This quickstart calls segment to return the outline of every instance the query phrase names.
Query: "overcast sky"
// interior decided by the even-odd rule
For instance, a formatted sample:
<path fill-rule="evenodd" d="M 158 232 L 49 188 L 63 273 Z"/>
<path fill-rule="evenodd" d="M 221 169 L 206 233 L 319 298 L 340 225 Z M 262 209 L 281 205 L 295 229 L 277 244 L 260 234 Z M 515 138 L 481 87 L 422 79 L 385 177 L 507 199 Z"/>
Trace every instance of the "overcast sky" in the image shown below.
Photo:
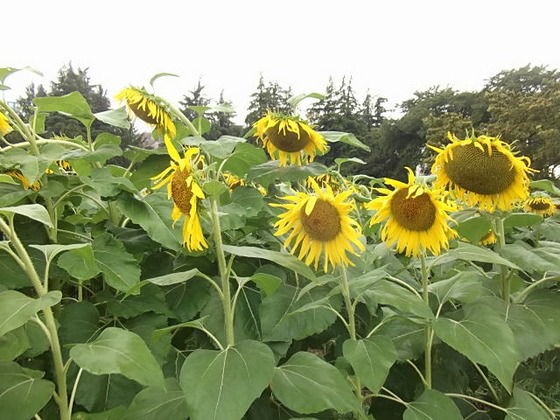
<path fill-rule="evenodd" d="M 0 67 L 33 67 L 45 74 L 42 78 L 25 71 L 14 75 L 6 81 L 13 89 L 4 93 L 5 100 L 12 100 L 21 95 L 30 81 L 47 84 L 56 77 L 57 69 L 70 61 L 77 67 L 88 68 L 92 83 L 103 85 L 110 97 L 129 84 L 146 85 L 153 75 L 160 72 L 176 73 L 181 77 L 161 79 L 156 83 L 156 92 L 175 103 L 201 79 L 210 97 L 217 98 L 221 89 L 239 113 L 236 120 L 243 121 L 251 92 L 255 90 L 260 73 L 268 81 L 277 81 L 284 87 L 291 86 L 294 93 L 324 91 L 330 75 L 338 84 L 343 75 L 352 76 L 355 91 L 361 100 L 368 89 L 372 94 L 387 97 L 391 105 L 411 97 L 414 91 L 437 85 L 464 90 L 479 90 L 488 78 L 500 71 L 530 64 L 560 68 L 559 30 L 558 19 L 560 6 L 557 0 L 508 1 L 496 0 L 445 1 L 433 0 L 360 1 L 356 0 L 279 0 L 275 1 L 211 0 L 184 1 L 158 0 L 102 0 L 94 1 L 58 0 L 45 1 L 9 0 L 2 5 Z"/>

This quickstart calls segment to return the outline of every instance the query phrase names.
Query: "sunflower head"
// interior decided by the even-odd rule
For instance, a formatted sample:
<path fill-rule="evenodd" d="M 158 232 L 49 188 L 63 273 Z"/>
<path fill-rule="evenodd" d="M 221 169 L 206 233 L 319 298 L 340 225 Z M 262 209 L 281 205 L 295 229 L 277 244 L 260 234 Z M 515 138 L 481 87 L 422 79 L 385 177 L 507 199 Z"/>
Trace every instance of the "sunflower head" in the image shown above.
<path fill-rule="evenodd" d="M 518 203 L 526 199 L 529 193 L 528 187 L 529 181 L 528 174 L 536 171 L 530 168 L 530 160 L 526 157 L 518 157 L 511 151 L 510 146 L 497 138 L 486 136 L 472 137 L 461 141 L 450 132 L 448 136 L 451 143 L 442 149 L 431 146 L 438 154 L 432 167 L 432 171 L 437 177 L 435 185 L 442 188 L 447 187 L 454 191 L 456 196 L 470 206 L 478 206 L 483 210 L 491 212 L 497 210 L 508 211 Z"/>
<path fill-rule="evenodd" d="M 176 134 L 176 129 L 166 105 L 162 99 L 145 91 L 145 90 L 133 87 L 129 87 L 120 91 L 115 97 L 119 101 L 125 101 L 130 112 L 136 117 L 160 130 L 165 135 L 174 138 Z"/>
<path fill-rule="evenodd" d="M 524 204 L 524 210 L 527 212 L 538 214 L 544 217 L 552 216 L 556 211 L 556 206 L 550 197 L 544 196 L 534 196 L 527 199 Z"/>
<path fill-rule="evenodd" d="M 245 186 L 247 182 L 243 179 L 235 175 L 230 173 L 224 172 L 222 175 L 224 179 L 225 182 L 231 191 L 241 186 Z"/>
<path fill-rule="evenodd" d="M 323 258 L 323 270 L 326 272 L 339 266 L 353 265 L 347 254 L 354 254 L 365 249 L 364 245 L 360 241 L 361 229 L 358 223 L 351 217 L 351 213 L 354 209 L 354 203 L 348 199 L 350 191 L 334 194 L 329 185 L 323 190 L 312 180 L 312 192 L 297 192 L 293 195 L 281 198 L 288 203 L 273 205 L 285 209 L 275 224 L 276 236 L 288 235 L 284 242 L 284 246 L 293 254 L 308 265 L 317 269 L 321 258 Z"/>
<path fill-rule="evenodd" d="M 8 119 L 1 111 L 0 113 L 0 136 L 4 136 L 11 132 L 12 128 L 9 123 Z"/>
<path fill-rule="evenodd" d="M 183 227 L 182 231 L 184 244 L 189 251 L 201 251 L 209 246 L 204 237 L 199 216 L 199 201 L 205 198 L 204 194 L 196 178 L 197 173 L 204 161 L 199 153 L 199 149 L 195 147 L 188 148 L 182 157 L 166 135 L 165 142 L 172 160 L 169 167 L 159 174 L 153 177 L 156 183 L 153 188 L 157 189 L 167 184 L 168 198 L 173 201 L 172 218 L 175 224 L 179 219 L 184 218 Z"/>
<path fill-rule="evenodd" d="M 8 175 L 14 179 L 16 179 L 21 183 L 25 190 L 30 189 L 34 191 L 38 191 L 41 187 L 41 183 L 38 181 L 31 183 L 29 181 L 23 174 L 22 172 L 16 169 L 12 169 L 5 172 L 6 175 Z"/>
<path fill-rule="evenodd" d="M 327 145 L 325 139 L 308 125 L 297 117 L 268 112 L 267 115 L 257 121 L 254 125 L 256 131 L 256 135 L 263 144 L 271 158 L 279 160 L 281 166 L 285 166 L 289 163 L 299 165 L 312 162 L 317 154 L 324 154 L 327 150 Z"/>
<path fill-rule="evenodd" d="M 456 232 L 447 225 L 450 220 L 448 212 L 456 210 L 453 206 L 443 201 L 441 192 L 415 183 L 416 179 L 411 169 L 407 167 L 408 173 L 408 183 L 386 178 L 385 183 L 393 187 L 393 191 L 386 188 L 377 188 L 383 195 L 374 199 L 365 206 L 368 210 L 377 210 L 370 221 L 370 225 L 385 222 L 381 232 L 381 239 L 390 246 L 396 244 L 397 252 L 404 252 L 408 256 L 417 256 L 426 250 L 430 250 L 435 255 L 441 254 L 442 249 L 447 249 L 449 239 L 457 236 Z"/>
<path fill-rule="evenodd" d="M 492 229 L 490 229 L 479 241 L 480 244 L 486 246 L 492 245 L 496 243 L 497 241 L 497 237 Z"/>

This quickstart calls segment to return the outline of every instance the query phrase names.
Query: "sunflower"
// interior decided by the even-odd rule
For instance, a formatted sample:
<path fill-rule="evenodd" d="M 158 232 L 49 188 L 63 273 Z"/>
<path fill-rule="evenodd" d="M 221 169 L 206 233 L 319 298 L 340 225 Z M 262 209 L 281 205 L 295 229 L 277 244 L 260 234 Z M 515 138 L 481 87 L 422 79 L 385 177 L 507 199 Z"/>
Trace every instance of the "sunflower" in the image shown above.
<path fill-rule="evenodd" d="M 396 243 L 396 248 L 399 253 L 405 252 L 407 256 L 416 256 L 428 249 L 435 255 L 440 254 L 441 250 L 447 248 L 449 239 L 457 236 L 456 232 L 448 226 L 449 217 L 447 212 L 454 211 L 455 207 L 442 201 L 441 192 L 415 184 L 415 176 L 410 168 L 406 168 L 408 172 L 408 184 L 385 177 L 385 183 L 391 186 L 395 189 L 377 188 L 375 189 L 383 194 L 365 205 L 367 209 L 377 211 L 370 220 L 370 225 L 385 222 L 381 232 L 381 239 L 390 246 Z"/>
<path fill-rule="evenodd" d="M 198 213 L 199 200 L 205 198 L 204 194 L 194 177 L 194 172 L 200 166 L 203 161 L 199 153 L 199 149 L 195 147 L 188 148 L 182 157 L 173 145 L 167 135 L 164 139 L 169 154 L 172 160 L 169 167 L 153 178 L 156 182 L 153 188 L 158 189 L 167 183 L 168 198 L 172 199 L 173 203 L 172 217 L 174 225 L 183 215 L 185 218 L 182 229 L 183 241 L 186 247 L 190 251 L 201 251 L 208 246 L 203 234 Z"/>
<path fill-rule="evenodd" d="M 247 186 L 247 182 L 246 180 L 235 175 L 227 172 L 223 172 L 222 175 L 225 182 L 231 191 L 232 191 L 239 187 L 243 186 Z M 262 196 L 266 196 L 267 190 L 263 186 L 259 184 L 251 183 L 251 186 L 255 188 Z"/>
<path fill-rule="evenodd" d="M 297 192 L 293 195 L 281 198 L 289 203 L 283 204 L 273 204 L 273 206 L 282 208 L 287 211 L 279 215 L 279 219 L 274 225 L 276 229 L 275 236 L 281 236 L 290 232 L 283 245 L 289 249 L 291 253 L 295 255 L 298 249 L 297 257 L 317 270 L 321 256 L 323 256 L 323 269 L 326 273 L 331 265 L 332 267 L 353 265 L 346 253 L 357 255 L 357 250 L 364 251 L 365 247 L 359 239 L 362 230 L 357 222 L 349 215 L 355 206 L 348 198 L 352 191 L 346 191 L 335 195 L 329 185 L 323 190 L 313 180 L 312 185 L 313 193 Z"/>
<path fill-rule="evenodd" d="M 128 108 L 136 117 L 160 130 L 165 135 L 174 138 L 176 134 L 176 128 L 163 100 L 157 96 L 149 94 L 145 90 L 133 87 L 129 87 L 120 91 L 115 97 L 119 101 L 126 101 Z"/>
<path fill-rule="evenodd" d="M 479 240 L 479 244 L 486 246 L 492 245 L 496 243 L 497 241 L 497 237 L 492 229 L 491 229 Z"/>
<path fill-rule="evenodd" d="M 555 213 L 556 209 L 555 203 L 548 197 L 544 196 L 535 196 L 527 199 L 524 204 L 524 210 L 527 212 L 538 214 L 544 217 L 551 216 Z"/>
<path fill-rule="evenodd" d="M 295 116 L 288 116 L 281 114 L 268 112 L 267 115 L 257 121 L 254 125 L 256 131 L 256 135 L 262 142 L 271 158 L 279 160 L 280 166 L 285 166 L 289 163 L 299 165 L 312 162 L 317 154 L 324 154 L 327 150 L 327 145 L 325 139 L 308 125 Z"/>
<path fill-rule="evenodd" d="M 4 136 L 11 132 L 12 131 L 12 127 L 11 127 L 7 118 L 1 111 L 0 114 L 0 136 Z"/>
<path fill-rule="evenodd" d="M 14 170 L 9 170 L 4 173 L 8 175 L 14 179 L 15 179 L 19 180 L 25 190 L 30 189 L 34 191 L 38 191 L 41 187 L 41 183 L 38 181 L 31 183 L 29 181 L 23 174 L 22 172 L 16 169 L 12 169 Z"/>
<path fill-rule="evenodd" d="M 450 187 L 455 193 L 456 197 L 470 206 L 478 206 L 483 210 L 491 212 L 497 210 L 508 211 L 518 203 L 526 199 L 529 193 L 528 187 L 529 181 L 528 174 L 536 171 L 530 168 L 530 160 L 526 157 L 516 157 L 516 153 L 512 152 L 508 144 L 496 138 L 483 135 L 460 140 L 452 134 L 448 132 L 448 138 L 452 142 L 443 149 L 431 146 L 438 154 L 432 167 L 432 171 L 437 177 L 435 187 Z"/>

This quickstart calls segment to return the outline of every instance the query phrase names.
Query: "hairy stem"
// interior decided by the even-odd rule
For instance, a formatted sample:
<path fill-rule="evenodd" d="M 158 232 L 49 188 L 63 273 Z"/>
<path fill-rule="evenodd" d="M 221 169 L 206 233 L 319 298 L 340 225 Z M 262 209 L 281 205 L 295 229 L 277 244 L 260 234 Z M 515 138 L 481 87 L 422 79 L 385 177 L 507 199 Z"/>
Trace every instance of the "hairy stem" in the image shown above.
<path fill-rule="evenodd" d="M 425 352 L 424 356 L 425 372 L 424 376 L 425 378 L 425 385 L 427 389 L 432 389 L 432 347 L 433 339 L 432 326 L 430 321 L 426 319 L 425 332 Z M 423 301 L 429 306 L 429 293 L 428 289 L 429 283 L 429 273 L 426 264 L 426 256 L 424 252 L 420 253 L 421 270 L 422 292 Z"/>

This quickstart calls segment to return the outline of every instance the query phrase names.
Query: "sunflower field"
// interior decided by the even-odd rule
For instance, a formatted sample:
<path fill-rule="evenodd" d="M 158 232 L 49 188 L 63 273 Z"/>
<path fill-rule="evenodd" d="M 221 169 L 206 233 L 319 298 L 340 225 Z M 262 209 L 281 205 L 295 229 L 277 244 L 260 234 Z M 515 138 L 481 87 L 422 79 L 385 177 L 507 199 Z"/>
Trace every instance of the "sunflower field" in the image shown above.
<path fill-rule="evenodd" d="M 362 175 L 343 176 L 340 169 L 355 158 L 338 156 L 332 168 L 316 162 L 337 141 L 367 150 L 367 146 L 350 133 L 315 131 L 297 112 L 299 104 L 316 94 L 293 97 L 293 114 L 266 113 L 244 137 L 204 138 L 210 129 L 205 106 L 193 109 L 199 116 L 191 121 L 169 101 L 144 88 L 130 86 L 116 95 L 122 107 L 95 114 L 80 93 L 34 98 L 32 119 L 25 121 L 5 101 L 0 103 L 0 419 L 153 420 L 425 419 L 443 420 L 470 419 L 547 420 L 560 415 L 560 189 L 549 180 L 532 181 L 531 156 L 521 156 L 506 140 L 478 134 L 449 133 L 447 145 L 433 148 L 433 165 L 422 173 L 402 167 L 403 181 Z M 92 125 L 98 121 L 127 130 L 135 118 L 149 125 L 161 148 L 121 147 L 121 138 L 108 132 L 92 135 Z M 44 120 L 55 112 L 83 124 L 85 137 L 45 136 Z M 11 69 L 0 69 L 2 86 Z M 117 156 L 128 164 L 116 165 Z"/>

